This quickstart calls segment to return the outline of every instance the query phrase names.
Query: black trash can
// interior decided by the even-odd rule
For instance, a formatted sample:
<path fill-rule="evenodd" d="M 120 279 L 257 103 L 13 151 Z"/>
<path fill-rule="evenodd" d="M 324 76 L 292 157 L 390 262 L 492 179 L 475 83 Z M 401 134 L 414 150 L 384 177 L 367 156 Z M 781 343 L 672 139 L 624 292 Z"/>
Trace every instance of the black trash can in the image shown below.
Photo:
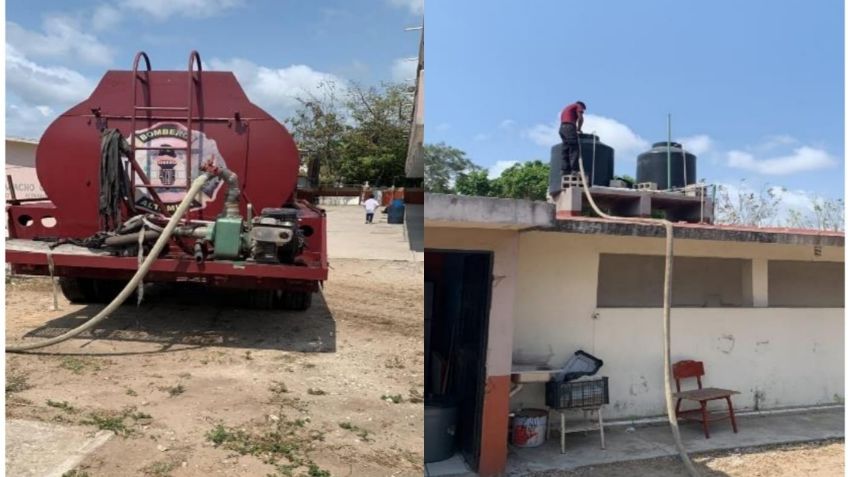
<path fill-rule="evenodd" d="M 457 410 L 455 403 L 445 400 L 434 399 L 425 402 L 425 421 L 424 426 L 425 438 L 424 459 L 425 463 L 436 462 L 450 458 L 455 453 Z"/>

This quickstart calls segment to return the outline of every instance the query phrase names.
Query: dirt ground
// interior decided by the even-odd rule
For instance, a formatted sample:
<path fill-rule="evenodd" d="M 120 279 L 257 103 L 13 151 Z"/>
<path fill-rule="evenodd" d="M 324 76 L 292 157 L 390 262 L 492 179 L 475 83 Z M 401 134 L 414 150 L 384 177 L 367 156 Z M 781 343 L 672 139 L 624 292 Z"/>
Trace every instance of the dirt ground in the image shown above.
<path fill-rule="evenodd" d="M 835 477 L 844 475 L 844 442 L 840 440 L 797 444 L 789 444 L 704 454 L 693 456 L 693 461 L 703 477 Z M 534 473 L 526 477 L 626 477 L 641 476 L 664 477 L 689 477 L 684 467 L 677 457 L 668 457 L 580 468 L 574 471 L 554 471 Z"/>
<path fill-rule="evenodd" d="M 330 279 L 307 312 L 271 312 L 232 308 L 229 296 L 190 288 L 155 288 L 148 291 L 141 307 L 125 305 L 94 332 L 34 354 L 9 354 L 6 358 L 6 417 L 88 425 L 94 431 L 105 428 L 118 434 L 82 462 L 75 475 L 102 476 L 132 475 L 169 476 L 420 476 L 423 472 L 423 343 L 423 263 L 417 262 L 333 259 Z M 60 311 L 52 311 L 51 283 L 45 278 L 16 278 L 6 285 L 6 342 L 54 336 L 82 322 L 101 308 L 96 306 L 71 305 L 60 296 Z"/>

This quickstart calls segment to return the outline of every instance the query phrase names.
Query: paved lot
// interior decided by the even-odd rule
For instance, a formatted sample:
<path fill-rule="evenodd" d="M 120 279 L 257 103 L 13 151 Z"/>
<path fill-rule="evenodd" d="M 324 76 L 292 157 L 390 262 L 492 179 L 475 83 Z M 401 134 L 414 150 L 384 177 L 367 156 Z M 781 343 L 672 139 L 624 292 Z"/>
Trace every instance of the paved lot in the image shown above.
<path fill-rule="evenodd" d="M 374 217 L 374 224 L 366 225 L 364 208 L 360 206 L 323 206 L 327 212 L 328 222 L 328 251 L 330 258 L 350 258 L 376 260 L 423 261 L 423 206 L 409 206 L 405 225 L 386 223 L 387 215 L 378 211 Z"/>

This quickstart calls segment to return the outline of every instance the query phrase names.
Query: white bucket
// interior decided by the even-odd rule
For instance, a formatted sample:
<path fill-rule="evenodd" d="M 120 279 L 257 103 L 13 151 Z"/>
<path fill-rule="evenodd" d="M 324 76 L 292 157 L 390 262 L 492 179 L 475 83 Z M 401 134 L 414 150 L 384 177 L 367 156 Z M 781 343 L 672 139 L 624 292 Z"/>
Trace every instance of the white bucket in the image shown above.
<path fill-rule="evenodd" d="M 547 411 L 539 409 L 526 409 L 516 413 L 513 419 L 512 432 L 512 444 L 518 447 L 536 447 L 544 444 L 547 426 L 547 419 L 548 415 Z"/>

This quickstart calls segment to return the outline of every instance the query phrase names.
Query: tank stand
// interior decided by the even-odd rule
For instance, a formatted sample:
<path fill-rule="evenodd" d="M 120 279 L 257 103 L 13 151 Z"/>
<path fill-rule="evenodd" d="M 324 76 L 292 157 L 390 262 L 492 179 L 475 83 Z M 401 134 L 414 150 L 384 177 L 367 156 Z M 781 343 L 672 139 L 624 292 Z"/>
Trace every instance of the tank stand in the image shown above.
<path fill-rule="evenodd" d="M 573 174 L 566 174 L 562 175 L 561 184 L 561 188 L 564 189 L 572 187 L 582 187 L 582 182 L 581 178 L 579 174 L 571 173 Z"/>

